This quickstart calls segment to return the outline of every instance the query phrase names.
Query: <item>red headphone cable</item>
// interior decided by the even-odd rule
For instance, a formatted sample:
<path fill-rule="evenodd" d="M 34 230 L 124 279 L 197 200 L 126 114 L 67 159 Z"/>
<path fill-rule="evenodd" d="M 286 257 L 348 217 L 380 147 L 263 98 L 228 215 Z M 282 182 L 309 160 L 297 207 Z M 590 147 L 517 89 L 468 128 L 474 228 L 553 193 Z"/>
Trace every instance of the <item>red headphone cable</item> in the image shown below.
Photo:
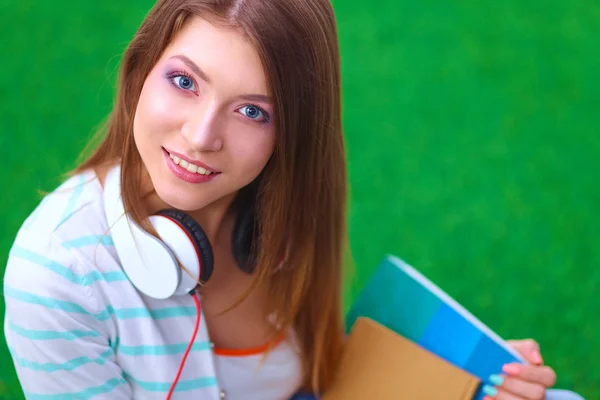
<path fill-rule="evenodd" d="M 167 400 L 170 400 L 181 374 L 186 360 L 193 345 L 198 332 L 201 316 L 201 312 L 200 303 L 198 298 L 194 290 L 190 293 L 195 302 L 196 308 L 196 321 L 193 334 L 191 339 L 185 352 L 178 370 L 177 374 L 173 383 L 169 391 L 167 396 Z"/>

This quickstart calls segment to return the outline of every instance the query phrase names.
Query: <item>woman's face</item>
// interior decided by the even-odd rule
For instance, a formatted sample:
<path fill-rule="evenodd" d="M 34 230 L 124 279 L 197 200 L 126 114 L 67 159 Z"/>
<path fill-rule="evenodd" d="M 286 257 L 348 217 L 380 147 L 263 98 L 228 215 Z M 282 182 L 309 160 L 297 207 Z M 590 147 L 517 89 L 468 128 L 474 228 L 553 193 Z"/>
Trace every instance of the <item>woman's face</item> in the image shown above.
<path fill-rule="evenodd" d="M 134 118 L 134 139 L 157 195 L 166 203 L 172 207 L 187 211 L 197 210 L 219 201 L 229 202 L 239 189 L 253 181 L 264 168 L 274 149 L 273 106 L 268 96 L 266 76 L 257 53 L 250 43 L 236 31 L 215 26 L 200 18 L 192 18 L 187 23 L 164 53 L 145 81 Z"/>

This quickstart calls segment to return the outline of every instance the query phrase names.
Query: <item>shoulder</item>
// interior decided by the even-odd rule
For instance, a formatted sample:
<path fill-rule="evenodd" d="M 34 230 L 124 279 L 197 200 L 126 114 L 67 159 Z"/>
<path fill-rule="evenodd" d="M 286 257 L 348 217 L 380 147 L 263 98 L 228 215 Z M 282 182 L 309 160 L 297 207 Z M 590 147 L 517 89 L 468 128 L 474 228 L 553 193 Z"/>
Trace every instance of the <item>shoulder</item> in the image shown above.
<path fill-rule="evenodd" d="M 100 312 L 105 305 L 98 294 L 102 291 L 101 283 L 112 280 L 127 280 L 116 259 L 110 236 L 106 234 L 107 225 L 103 210 L 102 190 L 97 178 L 93 172 L 85 172 L 70 178 L 45 197 L 20 228 L 10 249 L 4 275 L 4 290 L 6 298 L 23 302 L 43 302 L 50 307 L 58 301 L 67 301 L 74 304 L 87 304 L 90 312 Z"/>
<path fill-rule="evenodd" d="M 24 222 L 19 231 L 34 231 L 46 233 L 57 233 L 66 236 L 72 236 L 67 232 L 77 231 L 84 226 L 82 222 L 101 218 L 102 190 L 99 180 L 94 171 L 84 171 L 65 180 L 61 185 L 45 196 Z"/>
<path fill-rule="evenodd" d="M 71 256 L 76 256 L 93 264 L 96 250 L 98 246 L 112 246 L 112 240 L 108 232 L 108 225 L 104 211 L 103 192 L 100 180 L 94 171 L 85 171 L 69 178 L 53 191 L 45 196 L 20 227 L 16 235 L 11 252 L 21 249 L 37 249 L 38 253 L 44 253 L 50 251 L 57 252 L 56 247 L 71 250 Z M 49 247 L 52 242 L 53 246 Z"/>

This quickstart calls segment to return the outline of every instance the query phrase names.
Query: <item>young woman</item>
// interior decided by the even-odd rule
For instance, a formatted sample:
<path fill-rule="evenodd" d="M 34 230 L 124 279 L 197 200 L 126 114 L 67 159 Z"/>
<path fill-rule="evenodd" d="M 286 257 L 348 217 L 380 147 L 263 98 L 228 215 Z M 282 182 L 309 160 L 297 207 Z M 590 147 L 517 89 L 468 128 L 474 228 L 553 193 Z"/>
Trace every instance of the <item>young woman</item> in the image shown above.
<path fill-rule="evenodd" d="M 341 301 L 342 266 L 346 240 L 346 170 L 340 111 L 340 76 L 337 34 L 333 10 L 327 0 L 159 0 L 147 16 L 124 54 L 115 105 L 99 145 L 53 193 L 49 193 L 20 229 L 10 253 L 5 278 L 6 319 L 4 332 L 27 399 L 133 399 L 174 398 L 267 400 L 288 399 L 298 392 L 321 393 L 330 386 L 344 337 Z M 498 387 L 497 399 L 533 399 L 554 383 L 554 372 L 546 366 L 530 365 Z"/>

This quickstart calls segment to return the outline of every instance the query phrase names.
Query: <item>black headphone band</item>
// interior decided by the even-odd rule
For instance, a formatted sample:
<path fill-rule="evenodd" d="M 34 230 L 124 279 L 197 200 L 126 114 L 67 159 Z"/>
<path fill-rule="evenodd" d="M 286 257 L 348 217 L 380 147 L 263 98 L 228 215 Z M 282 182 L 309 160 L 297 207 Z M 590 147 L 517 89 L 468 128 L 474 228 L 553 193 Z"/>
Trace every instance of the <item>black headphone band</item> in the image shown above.
<path fill-rule="evenodd" d="M 255 261 L 252 256 L 255 232 L 255 221 L 253 203 L 249 202 L 239 209 L 234 229 L 232 235 L 232 251 L 239 268 L 246 273 L 250 274 L 254 271 L 255 265 Z M 209 239 L 200 225 L 188 214 L 182 211 L 174 209 L 164 209 L 157 212 L 157 215 L 161 215 L 171 219 L 175 222 L 187 233 L 197 250 L 201 265 L 200 276 L 201 282 L 208 282 L 213 271 L 214 265 L 214 257 L 212 248 Z"/>

